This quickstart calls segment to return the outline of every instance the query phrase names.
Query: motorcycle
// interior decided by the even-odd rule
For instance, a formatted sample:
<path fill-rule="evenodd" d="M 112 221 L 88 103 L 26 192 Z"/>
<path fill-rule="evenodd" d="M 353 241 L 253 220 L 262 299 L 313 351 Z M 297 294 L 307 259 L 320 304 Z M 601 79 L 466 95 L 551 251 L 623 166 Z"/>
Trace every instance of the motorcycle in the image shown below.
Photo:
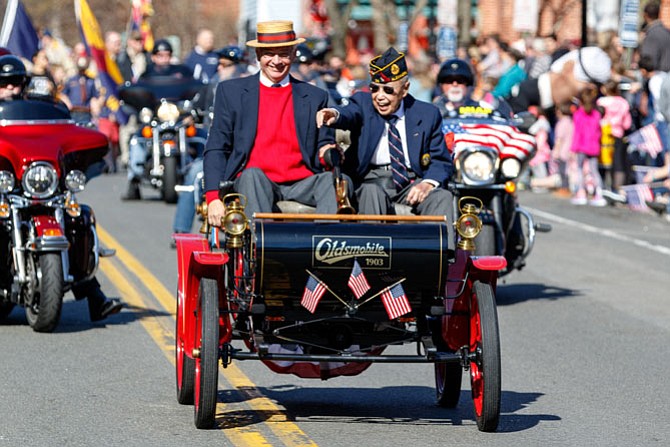
<path fill-rule="evenodd" d="M 478 256 L 500 255 L 506 257 L 507 265 L 499 274 L 505 275 L 516 269 L 521 270 L 525 265 L 525 260 L 532 250 L 537 232 L 547 232 L 551 230 L 551 225 L 536 222 L 530 212 L 519 205 L 517 193 L 517 181 L 536 151 L 535 138 L 519 130 L 529 128 L 535 118 L 531 114 L 523 113 L 511 118 L 505 118 L 492 110 L 481 107 L 468 106 L 460 108 L 458 115 L 443 121 L 443 130 L 448 147 L 453 155 L 455 174 L 449 185 L 457 200 L 464 196 L 471 196 L 477 199 L 482 210 L 481 216 L 483 223 L 474 254 Z"/>
<path fill-rule="evenodd" d="M 89 207 L 78 202 L 76 195 L 84 189 L 87 179 L 86 171 L 101 161 L 108 150 L 108 139 L 100 132 L 75 124 L 65 106 L 48 100 L 27 100 L 3 102 L 0 106 L 0 221 L 0 309 L 0 320 L 6 317 L 16 305 L 24 307 L 29 325 L 37 332 L 52 332 L 59 322 L 64 294 L 76 284 L 94 278 L 100 256 L 111 256 L 113 251 L 102 249 L 98 242 L 93 211 Z"/>
<path fill-rule="evenodd" d="M 141 145 L 146 155 L 142 176 L 143 182 L 160 191 L 163 199 L 167 203 L 176 203 L 178 198 L 176 187 L 180 185 L 189 162 L 203 151 L 207 133 L 197 125 L 202 122 L 202 112 L 197 105 L 206 85 L 192 79 L 169 76 L 153 76 L 135 84 L 127 85 L 120 89 L 119 96 L 123 102 L 138 111 L 138 118 L 141 128 L 130 140 L 130 145 Z"/>

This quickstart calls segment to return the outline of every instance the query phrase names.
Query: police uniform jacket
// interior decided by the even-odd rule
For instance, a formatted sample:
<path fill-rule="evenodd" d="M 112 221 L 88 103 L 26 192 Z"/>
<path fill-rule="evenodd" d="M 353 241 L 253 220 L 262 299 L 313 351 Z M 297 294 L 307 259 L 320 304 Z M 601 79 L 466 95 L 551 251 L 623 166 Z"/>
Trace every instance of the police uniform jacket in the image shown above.
<path fill-rule="evenodd" d="M 215 98 L 214 116 L 210 129 L 204 154 L 205 191 L 218 190 L 220 181 L 233 180 L 244 168 L 254 145 L 257 129 L 260 88 L 259 74 L 251 76 L 223 81 L 217 87 Z M 319 161 L 318 148 L 335 142 L 333 130 L 326 127 L 317 128 L 315 116 L 318 110 L 327 107 L 328 97 L 326 92 L 310 84 L 290 78 L 296 130 L 302 156 L 307 168 L 316 173 L 323 169 Z"/>
<path fill-rule="evenodd" d="M 406 139 L 411 168 L 418 178 L 432 180 L 443 186 L 452 174 L 453 166 L 451 156 L 448 152 L 442 131 L 442 118 L 438 110 L 434 105 L 417 100 L 408 94 L 403 100 L 405 119 Z M 340 115 L 334 127 L 351 131 L 351 145 L 345 155 L 345 172 L 355 179 L 360 181 L 374 166 L 370 163 L 385 129 L 386 121 L 374 108 L 371 93 L 359 92 L 350 97 L 348 105 L 337 107 Z"/>

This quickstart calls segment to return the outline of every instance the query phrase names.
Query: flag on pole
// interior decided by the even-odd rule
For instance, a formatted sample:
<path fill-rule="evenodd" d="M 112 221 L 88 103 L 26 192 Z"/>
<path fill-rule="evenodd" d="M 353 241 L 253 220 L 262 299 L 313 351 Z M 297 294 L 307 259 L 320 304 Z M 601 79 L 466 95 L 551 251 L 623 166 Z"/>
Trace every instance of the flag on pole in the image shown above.
<path fill-rule="evenodd" d="M 127 122 L 127 117 L 120 106 L 118 98 L 118 86 L 123 83 L 123 78 L 117 64 L 112 58 L 106 50 L 104 39 L 97 20 L 92 12 L 87 0 L 74 0 L 75 12 L 80 33 L 82 40 L 86 47 L 87 54 L 95 61 L 101 86 L 101 93 L 105 98 L 105 105 L 115 114 L 118 121 L 123 124 Z"/>
<path fill-rule="evenodd" d="M 6 47 L 13 54 L 24 58 L 30 60 L 38 49 L 39 43 L 39 39 L 31 20 L 22 4 L 19 0 L 8 0 L 4 18 L 0 35 L 0 46 Z"/>
<path fill-rule="evenodd" d="M 356 299 L 360 299 L 370 288 L 370 286 L 356 258 L 352 270 L 350 277 L 348 281 L 348 285 L 355 295 Z"/>
<path fill-rule="evenodd" d="M 383 303 L 389 317 L 389 319 L 394 319 L 411 312 L 411 308 L 404 291 L 400 283 L 389 287 L 382 292 L 381 297 Z"/>
<path fill-rule="evenodd" d="M 656 158 L 663 149 L 663 144 L 655 124 L 652 123 L 645 126 L 635 132 L 631 133 L 628 137 L 628 142 L 637 147 L 640 151 L 648 153 L 652 158 Z"/>
<path fill-rule="evenodd" d="M 326 290 L 326 288 L 324 284 L 313 276 L 310 275 L 307 282 L 303 295 L 301 302 L 301 305 L 306 308 L 309 312 L 314 313 L 319 302 Z"/>
<path fill-rule="evenodd" d="M 152 4 L 152 0 L 131 0 L 132 9 L 131 10 L 132 26 L 131 31 L 139 31 L 142 38 L 143 46 L 146 51 L 151 52 L 154 45 L 154 38 L 149 19 L 154 13 Z"/>

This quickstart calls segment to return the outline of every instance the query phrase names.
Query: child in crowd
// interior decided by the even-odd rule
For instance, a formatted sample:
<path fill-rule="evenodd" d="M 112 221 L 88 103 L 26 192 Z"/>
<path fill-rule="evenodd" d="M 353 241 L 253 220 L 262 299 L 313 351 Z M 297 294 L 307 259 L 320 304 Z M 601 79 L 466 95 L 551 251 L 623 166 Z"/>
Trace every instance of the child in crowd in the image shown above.
<path fill-rule="evenodd" d="M 602 125 L 609 126 L 610 133 L 613 138 L 614 146 L 612 162 L 612 191 L 618 191 L 621 186 L 627 182 L 630 168 L 628 162 L 627 149 L 623 139 L 625 132 L 632 126 L 632 119 L 628 101 L 621 96 L 617 82 L 613 80 L 609 80 L 600 88 L 603 95 L 596 101 L 597 105 L 603 109 L 604 113 Z"/>
<path fill-rule="evenodd" d="M 531 181 L 531 187 L 534 192 L 546 192 L 548 188 L 554 186 L 553 184 L 548 184 L 546 180 L 550 180 L 548 167 L 551 157 L 551 148 L 549 142 L 549 137 L 551 130 L 551 125 L 541 109 L 535 106 L 530 106 L 529 112 L 536 116 L 537 120 L 529 129 L 529 133 L 535 137 L 537 150 L 534 156 L 529 163 L 532 176 Z"/>
<path fill-rule="evenodd" d="M 602 189 L 603 185 L 598 164 L 601 148 L 600 144 L 601 138 L 601 123 L 602 115 L 596 106 L 596 98 L 599 92 L 595 86 L 590 86 L 582 91 L 579 96 L 580 105 L 573 115 L 573 124 L 574 130 L 571 151 L 576 154 L 577 163 L 575 192 L 571 202 L 576 205 L 584 205 L 588 203 L 594 206 L 607 206 L 606 202 L 602 195 Z M 585 182 L 585 168 L 593 181 L 593 197 L 589 202 Z"/>
<path fill-rule="evenodd" d="M 565 102 L 555 107 L 556 121 L 554 132 L 554 147 L 552 153 L 552 163 L 555 167 L 559 177 L 558 188 L 555 194 L 561 197 L 570 197 L 574 191 L 571 184 L 569 174 L 569 167 L 572 160 L 572 165 L 576 166 L 574 160 L 574 155 L 571 151 L 574 128 L 572 117 L 572 110 L 573 104 L 570 102 Z"/>

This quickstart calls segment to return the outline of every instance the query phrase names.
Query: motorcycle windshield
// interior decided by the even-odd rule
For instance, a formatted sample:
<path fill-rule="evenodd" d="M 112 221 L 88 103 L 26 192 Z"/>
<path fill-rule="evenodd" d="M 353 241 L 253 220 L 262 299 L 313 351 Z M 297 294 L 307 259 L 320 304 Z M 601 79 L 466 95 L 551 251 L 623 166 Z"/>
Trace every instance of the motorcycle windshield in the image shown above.
<path fill-rule="evenodd" d="M 155 109 L 160 103 L 161 99 L 172 101 L 178 101 L 192 99 L 206 86 L 202 83 L 193 79 L 185 78 L 179 78 L 172 76 L 151 76 L 136 83 L 124 87 L 119 90 L 119 97 L 127 104 L 138 110 L 145 107 Z"/>
<path fill-rule="evenodd" d="M 14 101 L 0 102 L 0 169 L 13 171 L 19 180 L 25 168 L 31 163 L 37 161 L 46 161 L 52 164 L 58 171 L 76 169 L 84 170 L 92 164 L 102 159 L 108 149 L 108 141 L 105 135 L 95 130 L 79 126 L 72 121 L 68 109 L 61 104 L 48 101 L 32 100 L 18 100 Z"/>

